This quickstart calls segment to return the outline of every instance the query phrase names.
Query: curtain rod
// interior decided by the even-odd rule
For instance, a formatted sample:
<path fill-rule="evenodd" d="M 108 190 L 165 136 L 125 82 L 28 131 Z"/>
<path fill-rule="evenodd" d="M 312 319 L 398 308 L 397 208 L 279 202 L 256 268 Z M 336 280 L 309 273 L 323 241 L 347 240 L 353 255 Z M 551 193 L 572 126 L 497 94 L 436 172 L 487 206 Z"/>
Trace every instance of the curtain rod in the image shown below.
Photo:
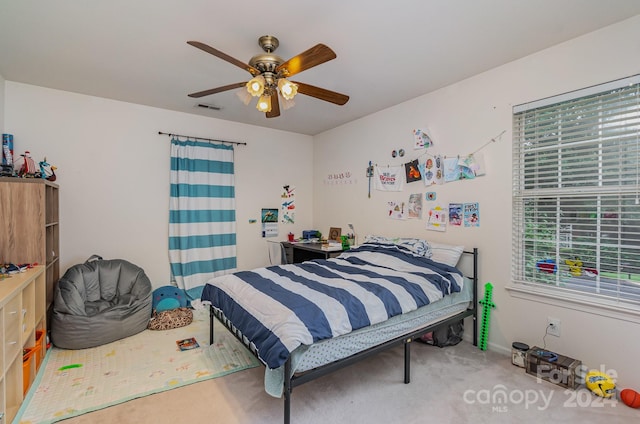
<path fill-rule="evenodd" d="M 163 135 L 180 137 L 184 137 L 197 140 L 207 141 L 212 142 L 227 143 L 241 145 L 247 145 L 247 143 L 245 142 L 237 142 L 231 141 L 221 140 L 206 138 L 183 135 L 171 133 L 167 133 L 159 131 L 158 134 Z"/>

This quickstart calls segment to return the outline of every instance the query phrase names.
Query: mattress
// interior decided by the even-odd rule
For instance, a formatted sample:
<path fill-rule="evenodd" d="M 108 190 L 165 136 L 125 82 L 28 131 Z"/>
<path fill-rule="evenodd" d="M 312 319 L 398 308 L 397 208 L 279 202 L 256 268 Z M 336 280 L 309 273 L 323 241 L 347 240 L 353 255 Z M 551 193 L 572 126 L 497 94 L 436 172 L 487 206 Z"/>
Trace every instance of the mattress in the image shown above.
<path fill-rule="evenodd" d="M 296 348 L 339 336 L 386 321 L 392 317 L 408 313 L 428 304 L 437 303 L 445 297 L 461 291 L 465 281 L 458 269 L 415 254 L 398 246 L 367 244 L 343 253 L 340 257 L 327 260 L 314 260 L 297 264 L 283 265 L 238 272 L 209 280 L 203 289 L 202 300 L 209 301 L 216 310 L 220 310 L 255 346 L 259 359 L 270 368 L 277 369 L 285 363 Z"/>

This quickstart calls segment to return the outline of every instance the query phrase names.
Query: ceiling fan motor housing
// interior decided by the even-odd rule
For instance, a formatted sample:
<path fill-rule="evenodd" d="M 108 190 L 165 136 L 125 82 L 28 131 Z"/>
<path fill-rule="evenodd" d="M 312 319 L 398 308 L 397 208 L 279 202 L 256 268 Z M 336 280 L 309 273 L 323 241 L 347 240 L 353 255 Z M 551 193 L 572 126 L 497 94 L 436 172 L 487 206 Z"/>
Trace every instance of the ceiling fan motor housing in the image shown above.
<path fill-rule="evenodd" d="M 259 38 L 258 43 L 265 52 L 264 54 L 260 54 L 253 56 L 249 62 L 249 65 L 257 69 L 262 73 L 270 73 L 275 74 L 277 67 L 285 61 L 279 56 L 272 53 L 279 47 L 279 40 L 273 36 L 266 35 Z M 277 77 L 276 75 L 272 75 L 271 77 Z"/>
<path fill-rule="evenodd" d="M 249 62 L 249 65 L 257 69 L 262 73 L 267 72 L 275 72 L 275 68 L 285 61 L 277 55 L 270 53 L 266 53 L 264 54 L 260 54 L 253 56 Z"/>

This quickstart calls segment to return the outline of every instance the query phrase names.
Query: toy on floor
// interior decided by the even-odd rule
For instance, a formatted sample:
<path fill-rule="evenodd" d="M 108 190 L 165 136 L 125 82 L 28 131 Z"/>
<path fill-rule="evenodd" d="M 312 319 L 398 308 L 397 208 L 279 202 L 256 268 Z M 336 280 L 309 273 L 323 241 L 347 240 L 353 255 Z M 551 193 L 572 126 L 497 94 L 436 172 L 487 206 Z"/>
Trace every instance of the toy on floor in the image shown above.
<path fill-rule="evenodd" d="M 608 398 L 612 397 L 615 393 L 615 384 L 612 378 L 608 375 L 602 372 L 595 370 L 590 370 L 585 377 L 585 381 L 586 387 L 590 390 L 595 394 L 601 397 Z"/>
<path fill-rule="evenodd" d="M 153 290 L 152 301 L 152 310 L 159 312 L 165 311 L 187 306 L 187 297 L 183 289 L 173 286 L 163 286 Z"/>
<path fill-rule="evenodd" d="M 482 319 L 480 330 L 480 335 L 479 348 L 484 351 L 488 350 L 487 349 L 487 345 L 488 333 L 490 321 L 490 313 L 491 309 L 496 307 L 492 300 L 492 292 L 493 288 L 492 284 L 489 282 L 485 284 L 485 294 L 483 299 L 478 302 L 483 306 Z"/>
<path fill-rule="evenodd" d="M 623 389 L 619 395 L 621 401 L 626 405 L 632 408 L 640 408 L 640 393 L 639 393 L 632 389 Z"/>

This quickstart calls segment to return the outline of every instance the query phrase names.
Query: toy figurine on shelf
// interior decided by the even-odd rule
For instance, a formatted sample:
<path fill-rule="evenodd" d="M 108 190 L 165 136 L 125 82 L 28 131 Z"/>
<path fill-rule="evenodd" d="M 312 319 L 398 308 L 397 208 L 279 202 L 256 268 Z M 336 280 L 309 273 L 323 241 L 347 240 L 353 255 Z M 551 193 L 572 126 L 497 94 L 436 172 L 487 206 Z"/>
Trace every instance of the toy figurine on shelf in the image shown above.
<path fill-rule="evenodd" d="M 47 161 L 46 157 L 39 163 L 41 178 L 46 179 L 50 181 L 55 181 L 56 179 L 55 171 L 57 167 L 50 165 Z"/>
<path fill-rule="evenodd" d="M 16 170 L 19 177 L 35 177 L 38 171 L 29 151 L 25 151 L 25 153 L 16 159 L 14 165 L 14 170 Z"/>

